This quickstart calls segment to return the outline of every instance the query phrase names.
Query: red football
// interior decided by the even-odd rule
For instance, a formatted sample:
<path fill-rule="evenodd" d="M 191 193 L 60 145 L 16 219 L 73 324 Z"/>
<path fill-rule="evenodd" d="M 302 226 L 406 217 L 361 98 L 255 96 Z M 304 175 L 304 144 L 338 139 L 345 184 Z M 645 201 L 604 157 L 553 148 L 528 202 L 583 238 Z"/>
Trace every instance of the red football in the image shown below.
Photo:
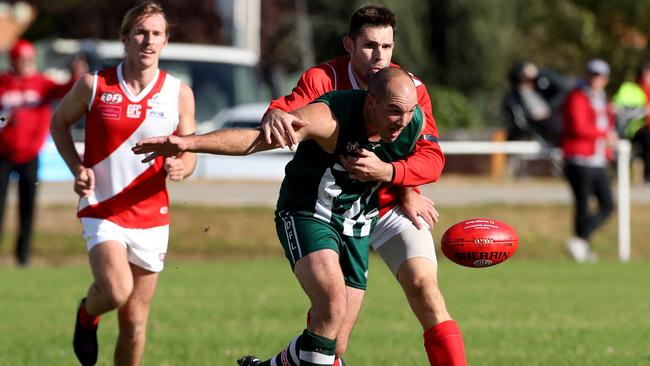
<path fill-rule="evenodd" d="M 487 218 L 472 218 L 455 224 L 445 231 L 441 240 L 441 248 L 444 255 L 452 261 L 460 265 L 474 268 L 489 267 L 500 263 L 508 259 L 515 253 L 519 246 L 518 235 L 512 227 L 498 220 Z"/>

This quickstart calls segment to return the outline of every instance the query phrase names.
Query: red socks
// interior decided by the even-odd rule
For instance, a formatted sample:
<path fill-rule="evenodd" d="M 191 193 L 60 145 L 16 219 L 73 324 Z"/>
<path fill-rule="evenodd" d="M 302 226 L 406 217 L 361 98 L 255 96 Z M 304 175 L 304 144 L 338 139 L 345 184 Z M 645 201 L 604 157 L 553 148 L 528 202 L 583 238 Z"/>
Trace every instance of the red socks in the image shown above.
<path fill-rule="evenodd" d="M 464 348 L 464 344 L 461 332 L 454 320 L 449 320 L 438 324 L 430 328 L 424 332 L 424 345 L 431 366 L 466 366 L 467 364 Z"/>
<path fill-rule="evenodd" d="M 79 319 L 80 323 L 84 328 L 88 329 L 92 329 L 97 328 L 100 318 L 99 316 L 93 316 L 87 313 L 86 308 L 85 302 L 81 305 L 79 313 Z"/>

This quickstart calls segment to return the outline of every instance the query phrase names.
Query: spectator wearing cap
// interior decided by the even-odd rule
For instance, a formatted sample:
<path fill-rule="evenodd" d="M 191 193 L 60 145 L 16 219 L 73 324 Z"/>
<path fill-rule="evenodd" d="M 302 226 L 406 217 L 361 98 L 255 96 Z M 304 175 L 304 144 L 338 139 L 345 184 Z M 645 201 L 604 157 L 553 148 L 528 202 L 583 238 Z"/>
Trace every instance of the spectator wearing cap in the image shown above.
<path fill-rule="evenodd" d="M 607 100 L 605 88 L 609 81 L 610 67 L 606 62 L 600 59 L 592 59 L 586 65 L 586 78 L 568 96 L 563 108 L 563 127 L 561 145 L 564 155 L 564 173 L 574 195 L 574 237 L 567 241 L 566 246 L 569 254 L 577 261 L 582 262 L 595 260 L 597 256 L 593 253 L 589 240 L 593 232 L 602 225 L 613 210 L 614 204 L 607 169 L 612 156 L 612 148 L 617 138 L 613 111 Z M 593 196 L 598 200 L 598 206 L 594 209 L 590 208 L 589 201 Z"/>
<path fill-rule="evenodd" d="M 0 239 L 3 232 L 2 227 L 4 216 L 7 192 L 11 173 L 15 172 L 18 177 L 19 205 L 19 230 L 17 235 L 15 252 L 17 263 L 23 266 L 28 264 L 31 244 L 32 227 L 37 185 L 38 155 L 41 148 L 48 135 L 51 115 L 51 101 L 64 96 L 74 83 L 89 68 L 83 60 L 76 58 L 72 65 L 72 76 L 70 82 L 60 85 L 38 72 L 35 61 L 36 49 L 32 43 L 20 38 L 9 51 L 10 70 L 0 74 Z"/>

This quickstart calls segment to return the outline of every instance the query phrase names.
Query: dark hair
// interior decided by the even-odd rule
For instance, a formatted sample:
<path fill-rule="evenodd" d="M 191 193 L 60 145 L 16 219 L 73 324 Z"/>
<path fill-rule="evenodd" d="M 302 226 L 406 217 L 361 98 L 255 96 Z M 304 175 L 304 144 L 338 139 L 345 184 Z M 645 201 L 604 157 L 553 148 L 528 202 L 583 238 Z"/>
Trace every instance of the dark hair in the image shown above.
<path fill-rule="evenodd" d="M 650 62 L 644 62 L 637 68 L 636 79 L 636 80 L 640 80 L 646 72 L 650 72 Z"/>
<path fill-rule="evenodd" d="M 411 79 L 410 73 L 398 67 L 392 66 L 388 66 L 373 74 L 370 78 L 368 85 L 368 94 L 373 96 L 377 101 L 383 102 L 388 94 L 388 83 L 393 79 L 400 77 L 406 77 Z"/>
<path fill-rule="evenodd" d="M 170 35 L 170 25 L 165 14 L 164 10 L 160 4 L 152 1 L 148 1 L 134 7 L 127 11 L 122 20 L 120 30 L 120 37 L 123 39 L 128 38 L 128 36 L 135 23 L 141 18 L 161 14 L 165 20 L 166 24 L 165 32 L 168 39 Z"/>
<path fill-rule="evenodd" d="M 348 34 L 349 37 L 354 38 L 356 37 L 361 29 L 364 25 L 383 26 L 390 26 L 395 33 L 396 29 L 396 17 L 394 13 L 386 7 L 379 5 L 367 5 L 354 12 L 350 19 Z"/>

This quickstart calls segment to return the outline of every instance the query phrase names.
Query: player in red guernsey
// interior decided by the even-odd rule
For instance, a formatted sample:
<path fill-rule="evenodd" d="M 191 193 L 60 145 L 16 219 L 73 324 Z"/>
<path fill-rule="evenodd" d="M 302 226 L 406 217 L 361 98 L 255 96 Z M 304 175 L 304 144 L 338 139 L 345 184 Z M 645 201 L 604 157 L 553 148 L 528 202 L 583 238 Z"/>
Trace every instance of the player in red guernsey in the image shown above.
<path fill-rule="evenodd" d="M 372 245 L 393 272 L 404 291 L 414 313 L 424 328 L 424 346 L 431 365 L 466 365 L 463 339 L 460 330 L 449 314 L 437 284 L 437 263 L 433 241 L 428 228 L 432 226 L 438 215 L 429 199 L 418 194 L 413 187 L 438 180 L 444 164 L 444 156 L 438 144 L 438 133 L 431 110 L 431 103 L 425 85 L 413 76 L 418 96 L 418 102 L 426 116 L 426 125 L 412 156 L 403 161 L 373 165 L 363 156 L 342 161 L 349 173 L 361 180 L 378 180 L 386 183 L 379 193 L 381 218 L 372 235 Z M 273 138 L 285 145 L 293 145 L 297 142 L 293 129 L 303 123 L 287 112 L 304 106 L 322 94 L 334 90 L 366 88 L 370 75 L 390 64 L 394 46 L 395 16 L 390 10 L 382 6 L 369 5 L 361 8 L 352 15 L 349 31 L 343 42 L 348 55 L 308 69 L 301 77 L 297 85 L 290 94 L 273 101 L 262 122 L 262 128 L 269 144 Z M 337 354 L 343 354 L 353 324 L 345 324 L 337 343 Z M 360 304 L 362 300 L 350 297 L 347 301 Z"/>
<path fill-rule="evenodd" d="M 98 356 L 97 329 L 100 315 L 112 310 L 118 310 L 119 334 L 114 355 L 114 365 L 138 365 L 144 353 L 147 317 L 167 249 L 169 230 L 169 200 L 165 185 L 167 177 L 174 181 L 179 181 L 190 175 L 195 168 L 196 155 L 186 153 L 164 159 L 158 158 L 144 165 L 130 151 L 137 140 L 147 136 L 165 134 L 189 135 L 195 132 L 193 93 L 188 86 L 158 68 L 159 55 L 168 43 L 169 27 L 164 11 L 158 3 L 146 2 L 128 11 L 122 20 L 121 37 L 125 50 L 125 58 L 118 66 L 83 76 L 61 102 L 52 119 L 51 131 L 58 149 L 75 177 L 74 190 L 80 197 L 78 215 L 81 219 L 94 281 L 78 308 L 73 344 L 75 353 L 82 365 L 95 365 Z M 75 149 L 69 128 L 85 114 L 87 118 L 83 161 Z"/>
<path fill-rule="evenodd" d="M 12 172 L 18 173 L 20 227 L 16 242 L 16 257 L 18 265 L 27 265 L 30 251 L 33 218 L 38 182 L 38 155 L 48 135 L 51 112 L 50 104 L 54 100 L 63 97 L 81 75 L 87 71 L 87 63 L 77 56 L 72 64 L 70 81 L 65 84 L 56 83 L 37 71 L 35 60 L 37 50 L 31 42 L 21 39 L 16 42 L 9 52 L 11 70 L 0 75 L 0 237 L 2 233 L 2 225 L 9 179 Z"/>

